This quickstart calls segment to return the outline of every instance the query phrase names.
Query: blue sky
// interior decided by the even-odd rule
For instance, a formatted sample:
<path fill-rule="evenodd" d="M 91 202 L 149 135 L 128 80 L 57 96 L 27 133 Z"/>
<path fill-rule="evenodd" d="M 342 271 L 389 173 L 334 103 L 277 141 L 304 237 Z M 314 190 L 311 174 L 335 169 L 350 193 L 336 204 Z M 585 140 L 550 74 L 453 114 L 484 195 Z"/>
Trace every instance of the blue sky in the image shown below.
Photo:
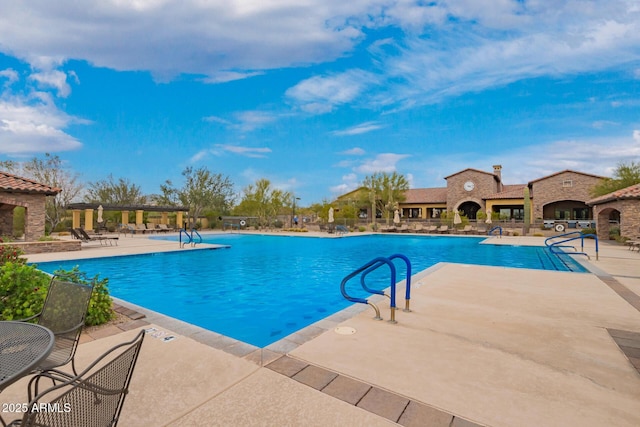
<path fill-rule="evenodd" d="M 185 166 L 203 167 L 230 177 L 238 192 L 261 177 L 269 179 L 275 187 L 294 192 L 304 205 L 332 198 L 357 187 L 368 174 L 395 171 L 408 177 L 412 188 L 446 186 L 444 177 L 469 167 L 491 172 L 493 164 L 501 164 L 505 184 L 518 184 L 569 168 L 609 177 L 619 162 L 640 161 L 640 5 L 637 0 L 549 1 L 477 0 L 438 1 L 406 0 L 181 0 L 112 0 L 76 2 L 75 0 L 0 2 L 0 160 L 24 160 L 48 152 L 57 155 L 87 183 L 113 176 L 137 183 L 145 193 L 156 193 L 167 178 L 179 186 Z"/>

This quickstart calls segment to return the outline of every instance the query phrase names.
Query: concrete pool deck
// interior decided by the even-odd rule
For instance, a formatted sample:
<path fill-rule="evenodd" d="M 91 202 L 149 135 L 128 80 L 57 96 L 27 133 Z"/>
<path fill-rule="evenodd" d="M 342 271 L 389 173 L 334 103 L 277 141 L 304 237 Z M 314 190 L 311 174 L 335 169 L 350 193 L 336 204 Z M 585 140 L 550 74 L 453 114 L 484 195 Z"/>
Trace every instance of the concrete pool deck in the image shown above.
<path fill-rule="evenodd" d="M 620 245 L 600 242 L 599 260 L 595 261 L 593 243 L 587 240 L 585 249 L 592 259 L 588 263 L 595 275 L 441 263 L 416 275 L 410 313 L 396 311 L 397 324 L 373 320 L 373 310 L 367 308 L 323 321 L 291 347 L 285 342 L 261 351 L 249 346 L 220 345 L 224 339 L 149 315 L 144 319 L 87 333 L 76 355 L 77 366 L 84 366 L 110 347 L 133 336 L 141 328 L 156 329 L 146 336 L 119 426 L 340 425 L 361 426 L 406 425 L 435 426 L 640 426 L 640 343 L 632 333 L 640 333 L 640 254 Z M 163 242 L 137 236 L 120 238 L 119 247 L 84 247 L 80 254 L 91 257 L 120 255 L 178 249 L 176 242 Z M 25 378 L 0 393 L 0 402 L 24 402 L 26 384 Z M 533 237 L 490 238 L 488 244 L 541 245 L 544 239 Z M 79 253 L 30 255 L 32 262 L 79 258 Z M 379 304 L 384 318 L 389 319 L 389 307 L 383 302 Z M 402 307 L 403 289 L 398 290 L 398 305 Z M 11 419 L 18 415 L 4 413 L 2 418 Z"/>

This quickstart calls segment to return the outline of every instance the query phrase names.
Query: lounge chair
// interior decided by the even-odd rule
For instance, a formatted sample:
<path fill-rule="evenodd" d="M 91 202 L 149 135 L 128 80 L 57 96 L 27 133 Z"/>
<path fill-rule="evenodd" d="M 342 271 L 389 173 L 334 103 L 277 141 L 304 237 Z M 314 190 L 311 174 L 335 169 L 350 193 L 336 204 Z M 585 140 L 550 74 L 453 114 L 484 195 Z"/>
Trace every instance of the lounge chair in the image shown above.
<path fill-rule="evenodd" d="M 448 225 L 441 225 L 437 230 L 438 232 L 442 234 L 447 233 L 449 232 L 449 228 Z"/>
<path fill-rule="evenodd" d="M 77 239 L 84 243 L 94 242 L 98 242 L 102 245 L 108 245 L 106 244 L 112 245 L 114 241 L 117 244 L 118 237 L 110 237 L 98 235 L 94 236 L 90 236 L 84 229 L 80 228 L 70 228 L 69 231 L 73 238 Z"/>
<path fill-rule="evenodd" d="M 176 230 L 173 228 L 168 228 L 170 227 L 166 224 L 161 224 L 163 223 L 159 224 L 158 224 L 156 228 L 156 231 L 161 232 L 172 232 Z"/>
<path fill-rule="evenodd" d="M 437 231 L 438 227 L 438 226 L 433 225 L 428 227 L 425 230 L 426 233 L 433 233 Z"/>
<path fill-rule="evenodd" d="M 28 386 L 28 403 L 22 419 L 13 421 L 9 426 L 55 426 L 64 427 L 87 426 L 116 426 L 118 422 L 144 338 L 144 329 L 131 341 L 120 344 L 110 349 L 87 367 L 81 374 L 73 376 L 58 370 L 47 371 L 33 377 Z M 52 379 L 56 385 L 39 393 L 40 379 Z"/>
<path fill-rule="evenodd" d="M 139 233 L 144 234 L 147 230 L 146 226 L 143 222 L 142 224 L 136 224 L 133 228 L 133 232 L 135 233 Z"/>
<path fill-rule="evenodd" d="M 467 225 L 460 231 L 464 234 L 469 234 L 473 231 L 473 227 L 471 225 Z"/>
<path fill-rule="evenodd" d="M 347 234 L 349 231 L 347 227 L 342 225 L 337 225 L 335 229 L 337 234 Z"/>
<path fill-rule="evenodd" d="M 423 232 L 424 228 L 422 224 L 420 223 L 416 223 L 414 226 L 412 231 L 416 233 L 419 233 Z"/>
<path fill-rule="evenodd" d="M 403 232 L 401 233 L 408 232 L 409 232 L 409 228 L 407 224 L 404 224 L 395 230 L 398 232 Z"/>

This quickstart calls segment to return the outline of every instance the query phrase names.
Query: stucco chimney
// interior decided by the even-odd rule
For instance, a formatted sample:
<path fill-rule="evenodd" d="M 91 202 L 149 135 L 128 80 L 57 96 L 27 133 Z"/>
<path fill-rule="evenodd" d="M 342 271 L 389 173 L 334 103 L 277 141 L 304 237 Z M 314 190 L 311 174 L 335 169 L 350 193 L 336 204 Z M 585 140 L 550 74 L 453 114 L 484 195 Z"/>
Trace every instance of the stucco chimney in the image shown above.
<path fill-rule="evenodd" d="M 497 181 L 497 192 L 501 192 L 503 187 L 502 181 L 501 178 L 501 172 L 502 166 L 500 165 L 494 165 L 493 167 L 494 171 L 494 175 L 497 176 L 498 180 Z"/>

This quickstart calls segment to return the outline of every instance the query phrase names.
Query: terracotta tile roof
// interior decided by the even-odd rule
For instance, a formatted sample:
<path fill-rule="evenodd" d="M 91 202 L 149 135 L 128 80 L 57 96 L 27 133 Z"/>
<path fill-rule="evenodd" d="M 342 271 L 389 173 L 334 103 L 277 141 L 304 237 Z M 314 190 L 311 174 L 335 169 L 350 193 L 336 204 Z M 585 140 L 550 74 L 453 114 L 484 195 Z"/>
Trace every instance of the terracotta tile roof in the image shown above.
<path fill-rule="evenodd" d="M 447 197 L 447 187 L 437 187 L 435 188 L 428 188 L 410 189 L 405 191 L 405 195 L 406 199 L 403 203 L 409 204 L 414 203 L 446 203 Z"/>
<path fill-rule="evenodd" d="M 501 199 L 522 199 L 524 196 L 524 189 L 526 186 L 526 184 L 518 184 L 514 185 L 503 185 L 503 191 L 494 194 L 486 198 L 486 200 Z"/>
<path fill-rule="evenodd" d="M 13 175 L 0 171 L 0 192 L 27 193 L 36 193 L 46 195 L 57 195 L 61 190 L 55 187 L 51 187 L 31 180 Z"/>
<path fill-rule="evenodd" d="M 613 192 L 590 200 L 585 203 L 588 205 L 592 205 L 623 199 L 640 199 L 640 183 Z"/>

